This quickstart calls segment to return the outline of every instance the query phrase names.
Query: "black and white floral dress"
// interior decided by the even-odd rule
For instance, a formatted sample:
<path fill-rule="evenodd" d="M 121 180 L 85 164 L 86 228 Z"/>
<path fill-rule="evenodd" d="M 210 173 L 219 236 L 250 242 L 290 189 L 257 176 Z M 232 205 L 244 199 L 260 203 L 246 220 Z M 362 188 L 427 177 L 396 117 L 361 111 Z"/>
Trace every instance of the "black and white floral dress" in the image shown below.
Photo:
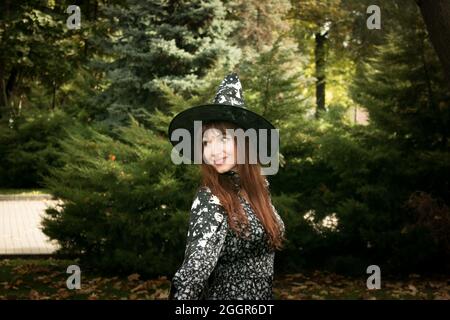
<path fill-rule="evenodd" d="M 243 197 L 239 195 L 240 199 L 248 218 L 251 234 L 246 234 L 247 238 L 238 237 L 229 227 L 226 217 L 226 212 L 219 200 L 208 187 L 201 187 L 197 193 L 192 205 L 184 260 L 182 265 L 174 275 L 170 292 L 170 299 L 223 299 L 227 300 L 244 299 L 272 299 L 272 285 L 274 269 L 274 257 L 275 253 L 267 244 L 267 236 L 263 227 L 250 205 Z M 234 183 L 236 188 L 239 189 L 239 177 L 237 172 L 233 171 L 224 172 Z M 272 208 L 284 231 L 284 225 L 272 203 Z"/>

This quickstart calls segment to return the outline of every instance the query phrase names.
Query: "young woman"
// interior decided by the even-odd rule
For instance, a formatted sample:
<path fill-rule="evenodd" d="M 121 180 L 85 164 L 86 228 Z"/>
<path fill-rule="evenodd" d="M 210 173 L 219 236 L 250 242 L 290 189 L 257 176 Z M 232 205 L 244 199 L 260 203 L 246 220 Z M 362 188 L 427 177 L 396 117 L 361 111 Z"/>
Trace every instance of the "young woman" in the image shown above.
<path fill-rule="evenodd" d="M 201 150 L 203 161 L 201 165 L 202 181 L 192 204 L 184 261 L 172 279 L 170 299 L 272 299 L 272 286 L 274 267 L 274 254 L 277 249 L 281 249 L 284 236 L 284 224 L 271 202 L 267 179 L 261 175 L 261 167 L 259 163 L 252 164 L 248 162 L 251 144 L 245 140 L 245 163 L 239 163 L 236 135 L 227 134 L 227 129 L 249 128 L 238 119 L 252 119 L 256 129 L 263 127 L 267 128 L 267 120 L 254 113 L 250 113 L 243 106 L 242 90 L 237 75 L 233 74 L 226 77 L 220 86 L 213 105 L 202 106 L 188 116 L 180 114 L 173 120 L 169 129 L 169 137 L 175 128 L 186 128 L 191 131 L 193 119 L 207 121 L 202 124 L 202 137 Z M 219 110 L 224 110 L 229 116 L 220 116 Z M 178 116 L 189 118 L 184 124 Z M 212 119 L 213 113 L 218 120 Z M 215 108 L 215 113 L 208 109 Z M 256 120 L 261 121 L 259 126 Z"/>

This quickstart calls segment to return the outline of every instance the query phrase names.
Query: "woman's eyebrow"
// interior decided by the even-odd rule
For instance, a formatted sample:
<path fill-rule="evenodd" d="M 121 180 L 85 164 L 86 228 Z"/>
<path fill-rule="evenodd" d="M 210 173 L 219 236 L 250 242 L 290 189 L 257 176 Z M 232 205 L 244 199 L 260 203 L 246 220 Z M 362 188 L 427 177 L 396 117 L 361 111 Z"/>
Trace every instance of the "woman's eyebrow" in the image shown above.
<path fill-rule="evenodd" d="M 209 138 L 213 138 L 223 136 L 223 133 L 219 132 L 220 133 L 214 134 L 215 135 Z M 203 136 L 203 141 L 205 141 L 205 139 L 209 139 L 204 137 Z"/>

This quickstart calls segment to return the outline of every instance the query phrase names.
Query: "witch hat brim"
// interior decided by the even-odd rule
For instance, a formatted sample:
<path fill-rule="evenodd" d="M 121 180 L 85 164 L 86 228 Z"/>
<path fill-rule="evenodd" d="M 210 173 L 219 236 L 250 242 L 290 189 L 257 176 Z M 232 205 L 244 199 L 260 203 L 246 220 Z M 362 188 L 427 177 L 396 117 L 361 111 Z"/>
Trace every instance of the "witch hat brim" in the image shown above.
<path fill-rule="evenodd" d="M 270 130 L 275 128 L 268 120 L 254 112 L 244 108 L 228 105 L 222 105 L 218 108 L 219 105 L 215 104 L 209 104 L 193 107 L 184 111 L 183 111 L 173 118 L 169 126 L 168 134 L 170 138 L 173 131 L 178 128 L 182 128 L 186 129 L 193 134 L 194 126 L 194 121 L 200 121 L 204 122 L 215 121 L 228 121 L 234 123 L 245 130 L 250 128 L 259 129 L 266 129 Z"/>

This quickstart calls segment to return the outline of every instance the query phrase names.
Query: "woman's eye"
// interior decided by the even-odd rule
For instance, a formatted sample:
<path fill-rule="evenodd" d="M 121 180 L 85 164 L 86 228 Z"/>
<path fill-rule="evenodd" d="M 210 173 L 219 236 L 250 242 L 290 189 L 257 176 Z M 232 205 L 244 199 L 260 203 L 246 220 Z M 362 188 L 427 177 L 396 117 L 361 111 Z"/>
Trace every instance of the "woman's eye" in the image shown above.
<path fill-rule="evenodd" d="M 207 141 L 203 141 L 203 146 L 206 146 L 207 145 Z"/>

